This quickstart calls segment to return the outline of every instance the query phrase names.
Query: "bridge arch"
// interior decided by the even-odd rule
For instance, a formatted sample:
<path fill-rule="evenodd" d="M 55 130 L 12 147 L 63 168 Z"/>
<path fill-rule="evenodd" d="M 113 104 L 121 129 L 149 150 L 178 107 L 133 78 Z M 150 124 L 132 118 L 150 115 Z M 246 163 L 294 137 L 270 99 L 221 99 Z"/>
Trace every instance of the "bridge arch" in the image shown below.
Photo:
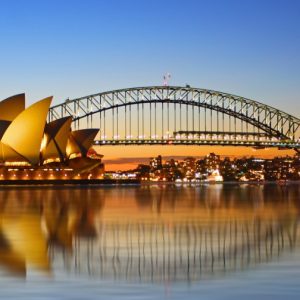
<path fill-rule="evenodd" d="M 50 110 L 48 118 L 52 120 L 66 116 L 73 116 L 73 127 L 78 128 L 97 127 L 101 130 L 97 143 L 102 145 L 113 144 L 206 144 L 239 145 L 262 147 L 298 148 L 300 119 L 263 103 L 234 95 L 217 91 L 188 87 L 153 86 L 115 90 L 66 101 L 59 105 L 53 106 Z M 126 125 L 130 128 L 134 126 L 139 127 L 137 132 L 142 134 L 131 134 Z M 119 122 L 124 132 L 122 137 L 119 133 Z M 146 139 L 145 126 L 151 127 Z M 109 128 L 111 138 L 106 137 L 105 132 Z M 162 127 L 161 134 L 157 134 L 157 126 Z M 164 128 L 168 133 L 167 137 L 163 135 Z M 157 116 L 159 114 L 160 124 L 157 124 Z M 153 114 L 155 118 L 155 128 L 151 129 L 154 123 Z M 185 126 L 181 125 L 184 118 Z M 125 119 L 130 117 L 130 121 Z M 130 124 L 135 121 L 135 125 Z M 107 117 L 110 121 L 105 120 Z"/>

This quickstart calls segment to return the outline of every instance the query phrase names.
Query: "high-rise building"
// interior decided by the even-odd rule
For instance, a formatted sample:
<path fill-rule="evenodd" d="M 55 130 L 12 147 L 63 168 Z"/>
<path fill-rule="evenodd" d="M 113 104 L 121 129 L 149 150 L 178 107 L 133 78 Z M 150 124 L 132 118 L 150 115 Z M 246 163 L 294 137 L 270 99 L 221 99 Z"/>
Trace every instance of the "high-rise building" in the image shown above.
<path fill-rule="evenodd" d="M 157 170 L 162 169 L 162 159 L 161 155 L 157 155 L 159 156 L 150 159 L 150 166 L 152 170 Z"/>

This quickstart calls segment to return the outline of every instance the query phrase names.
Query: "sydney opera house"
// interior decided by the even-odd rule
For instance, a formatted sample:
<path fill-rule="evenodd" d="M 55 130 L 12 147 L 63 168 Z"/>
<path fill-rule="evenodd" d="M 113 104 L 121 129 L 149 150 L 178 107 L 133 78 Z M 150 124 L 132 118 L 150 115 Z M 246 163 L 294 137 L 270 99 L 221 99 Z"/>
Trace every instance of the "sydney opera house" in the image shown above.
<path fill-rule="evenodd" d="M 74 131 L 71 130 L 72 117 L 67 117 L 46 123 L 49 108 L 53 97 L 44 98 L 25 109 L 25 94 L 19 94 L 6 99 L 0 102 L 0 180 L 45 180 L 80 179 L 100 179 L 103 173 L 104 167 L 101 161 L 102 156 L 98 154 L 91 148 L 95 137 L 98 133 L 98 129 L 86 129 Z"/>

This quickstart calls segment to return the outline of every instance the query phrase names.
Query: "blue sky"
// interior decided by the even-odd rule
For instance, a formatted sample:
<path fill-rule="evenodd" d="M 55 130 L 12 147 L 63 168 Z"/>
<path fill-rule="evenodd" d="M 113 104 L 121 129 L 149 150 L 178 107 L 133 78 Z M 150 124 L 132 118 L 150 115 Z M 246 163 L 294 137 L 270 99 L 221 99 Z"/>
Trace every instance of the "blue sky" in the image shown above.
<path fill-rule="evenodd" d="M 68 97 L 72 98 L 107 90 L 127 87 L 162 84 L 162 75 L 168 71 L 172 74 L 170 85 L 183 85 L 187 83 L 193 86 L 213 89 L 236 94 L 264 102 L 300 117 L 300 74 L 300 1 L 287 0 L 283 1 L 225 1 L 177 0 L 152 1 L 148 0 L 74 1 L 32 1 L 0 0 L 0 34 L 1 40 L 0 55 L 0 99 L 23 91 L 27 93 L 29 103 L 49 95 L 54 95 L 54 103 L 59 103 Z"/>

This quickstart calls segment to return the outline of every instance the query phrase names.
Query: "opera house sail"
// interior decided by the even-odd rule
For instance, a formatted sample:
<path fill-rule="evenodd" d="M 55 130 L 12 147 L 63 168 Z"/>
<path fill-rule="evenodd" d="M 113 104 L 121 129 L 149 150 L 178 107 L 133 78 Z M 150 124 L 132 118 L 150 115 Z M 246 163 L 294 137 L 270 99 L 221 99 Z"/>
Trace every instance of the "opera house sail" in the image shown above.
<path fill-rule="evenodd" d="M 0 180 L 29 180 L 92 179 L 97 179 L 102 178 L 104 167 L 101 161 L 102 156 L 98 154 L 91 157 L 89 155 L 95 137 L 99 129 L 89 129 L 72 131 L 72 117 L 66 117 L 48 123 L 46 122 L 49 109 L 52 101 L 52 97 L 48 97 L 37 102 L 26 108 L 25 107 L 25 94 L 20 94 L 8 98 L 0 102 Z"/>

